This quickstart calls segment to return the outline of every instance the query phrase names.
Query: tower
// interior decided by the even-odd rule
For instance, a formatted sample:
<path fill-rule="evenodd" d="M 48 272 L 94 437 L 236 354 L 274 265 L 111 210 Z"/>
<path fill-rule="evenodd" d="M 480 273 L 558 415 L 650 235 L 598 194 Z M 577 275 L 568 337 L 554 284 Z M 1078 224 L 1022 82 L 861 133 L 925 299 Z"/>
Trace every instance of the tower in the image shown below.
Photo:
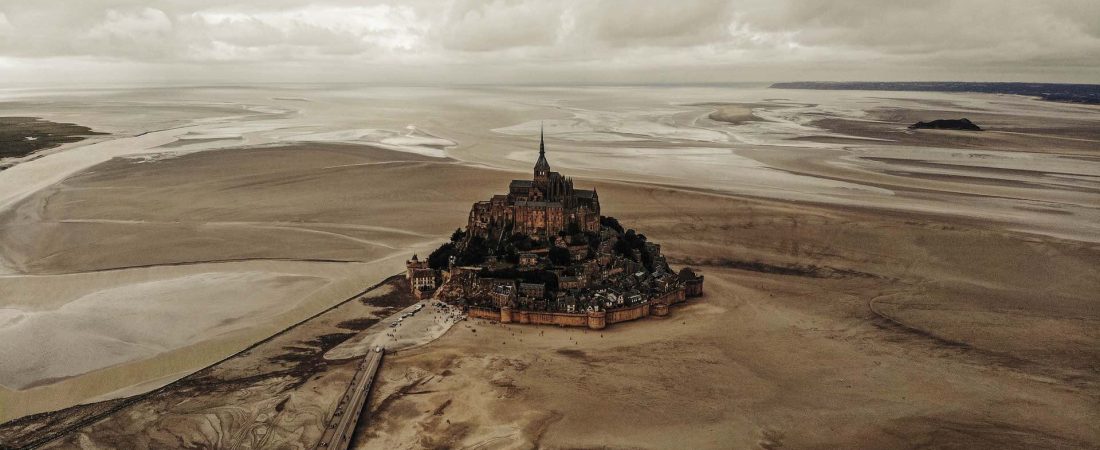
<path fill-rule="evenodd" d="M 540 124 L 540 140 L 539 157 L 534 167 L 534 181 L 536 185 L 540 185 L 544 188 L 548 185 L 550 169 L 550 167 L 546 159 L 545 154 L 544 132 Z"/>

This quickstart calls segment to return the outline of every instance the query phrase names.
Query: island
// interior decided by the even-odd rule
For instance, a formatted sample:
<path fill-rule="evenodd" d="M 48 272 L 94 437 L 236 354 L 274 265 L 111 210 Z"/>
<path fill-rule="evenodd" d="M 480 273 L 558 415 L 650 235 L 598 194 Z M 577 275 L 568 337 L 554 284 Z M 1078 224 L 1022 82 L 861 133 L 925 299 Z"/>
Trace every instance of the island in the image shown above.
<path fill-rule="evenodd" d="M 546 157 L 544 136 L 540 136 L 539 155 L 534 167 L 532 180 L 512 180 L 507 194 L 499 194 L 473 204 L 465 230 L 457 228 L 449 240 L 423 260 L 416 255 L 406 262 L 406 278 L 412 291 L 420 298 L 434 298 L 463 308 L 469 317 L 487 319 L 503 323 L 544 324 L 602 329 L 608 325 L 649 316 L 666 316 L 671 306 L 703 294 L 703 277 L 690 268 L 674 272 L 661 252 L 661 247 L 633 229 L 625 229 L 616 218 L 601 215 L 598 191 L 575 188 L 572 179 L 551 170 Z"/>
<path fill-rule="evenodd" d="M 982 131 L 982 128 L 965 118 L 960 119 L 938 119 L 927 122 L 921 121 L 908 127 L 910 129 L 958 130 L 967 131 Z"/>

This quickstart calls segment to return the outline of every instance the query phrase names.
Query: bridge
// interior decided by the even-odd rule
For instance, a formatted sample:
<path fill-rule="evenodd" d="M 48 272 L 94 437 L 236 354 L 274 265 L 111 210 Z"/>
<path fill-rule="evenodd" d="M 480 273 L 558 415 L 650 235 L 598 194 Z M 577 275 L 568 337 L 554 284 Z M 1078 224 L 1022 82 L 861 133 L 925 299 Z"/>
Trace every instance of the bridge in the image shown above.
<path fill-rule="evenodd" d="M 341 398 L 332 415 L 327 422 L 327 426 L 318 444 L 315 448 L 319 450 L 346 450 L 350 445 L 352 436 L 357 424 L 364 413 L 363 409 L 374 379 L 384 356 L 384 350 L 375 351 L 371 350 L 364 358 L 352 379 L 347 390 Z"/>

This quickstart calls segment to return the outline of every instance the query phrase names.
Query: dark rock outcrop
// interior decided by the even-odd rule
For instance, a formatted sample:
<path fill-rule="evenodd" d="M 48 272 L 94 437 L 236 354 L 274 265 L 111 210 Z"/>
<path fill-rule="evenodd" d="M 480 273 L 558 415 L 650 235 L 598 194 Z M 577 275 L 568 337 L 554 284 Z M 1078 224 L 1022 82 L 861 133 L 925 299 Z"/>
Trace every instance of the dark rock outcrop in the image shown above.
<path fill-rule="evenodd" d="M 928 122 L 919 122 L 908 127 L 910 129 L 929 129 L 952 130 L 977 131 L 982 131 L 981 128 L 966 118 L 956 120 L 954 119 L 947 119 L 935 120 Z"/>
<path fill-rule="evenodd" d="M 70 123 L 57 123 L 33 117 L 0 117 L 0 158 L 25 156 L 36 151 L 55 147 L 65 143 L 77 142 L 88 136 L 105 134 L 96 132 L 88 128 Z"/>

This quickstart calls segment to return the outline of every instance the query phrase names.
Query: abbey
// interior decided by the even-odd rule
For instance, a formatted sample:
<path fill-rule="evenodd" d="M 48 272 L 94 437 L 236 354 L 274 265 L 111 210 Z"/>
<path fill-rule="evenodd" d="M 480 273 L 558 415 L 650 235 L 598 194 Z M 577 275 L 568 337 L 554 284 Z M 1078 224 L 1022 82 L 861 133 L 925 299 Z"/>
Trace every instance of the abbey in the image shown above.
<path fill-rule="evenodd" d="M 473 203 L 466 231 L 458 229 L 424 261 L 415 256 L 406 262 L 406 276 L 412 289 L 420 299 L 429 297 L 462 306 L 470 317 L 509 323 L 546 324 L 602 329 L 609 324 L 669 314 L 669 307 L 703 295 L 703 278 L 688 267 L 675 274 L 657 243 L 648 241 L 645 235 L 623 227 L 616 218 L 600 216 L 600 203 L 596 191 L 576 189 L 571 179 L 551 170 L 546 156 L 544 139 L 540 136 L 540 149 L 531 180 L 512 180 L 507 194 L 494 195 L 490 200 Z"/>
<path fill-rule="evenodd" d="M 509 193 L 494 195 L 490 200 L 476 202 L 471 209 L 467 230 L 473 236 L 499 239 L 513 233 L 519 233 L 541 240 L 550 240 L 564 230 L 576 229 L 594 233 L 599 231 L 600 207 L 596 190 L 574 189 L 573 180 L 551 170 L 546 158 L 544 136 L 540 133 L 539 157 L 534 167 L 532 180 L 514 180 L 509 184 Z"/>

